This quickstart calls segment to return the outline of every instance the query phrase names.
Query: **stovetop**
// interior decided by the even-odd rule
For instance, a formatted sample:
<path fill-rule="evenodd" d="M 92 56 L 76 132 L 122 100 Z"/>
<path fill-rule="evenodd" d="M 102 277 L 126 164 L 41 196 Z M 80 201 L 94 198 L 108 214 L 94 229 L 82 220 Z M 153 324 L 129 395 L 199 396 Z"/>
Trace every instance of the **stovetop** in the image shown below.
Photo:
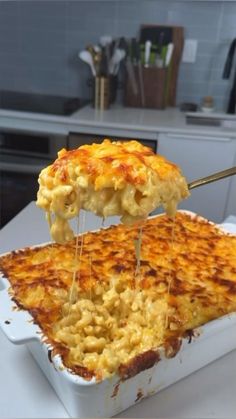
<path fill-rule="evenodd" d="M 0 91 L 0 109 L 22 111 L 55 115 L 70 115 L 88 103 L 88 100 L 70 97 L 57 96 L 40 94 L 9 91 Z"/>

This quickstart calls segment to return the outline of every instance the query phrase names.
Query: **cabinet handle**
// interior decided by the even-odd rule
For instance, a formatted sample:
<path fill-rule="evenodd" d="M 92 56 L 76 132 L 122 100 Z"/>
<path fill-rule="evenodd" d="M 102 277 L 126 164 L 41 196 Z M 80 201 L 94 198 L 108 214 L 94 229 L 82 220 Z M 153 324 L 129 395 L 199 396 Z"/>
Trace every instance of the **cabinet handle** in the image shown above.
<path fill-rule="evenodd" d="M 229 137 L 218 137 L 201 135 L 187 134 L 175 134 L 169 133 L 166 135 L 170 138 L 177 139 L 196 140 L 212 141 L 225 142 L 229 142 L 233 140 Z"/>
<path fill-rule="evenodd" d="M 42 165 L 29 165 L 25 164 L 9 163 L 1 162 L 1 171 L 8 172 L 22 173 L 25 174 L 39 175 L 40 171 L 46 166 Z"/>

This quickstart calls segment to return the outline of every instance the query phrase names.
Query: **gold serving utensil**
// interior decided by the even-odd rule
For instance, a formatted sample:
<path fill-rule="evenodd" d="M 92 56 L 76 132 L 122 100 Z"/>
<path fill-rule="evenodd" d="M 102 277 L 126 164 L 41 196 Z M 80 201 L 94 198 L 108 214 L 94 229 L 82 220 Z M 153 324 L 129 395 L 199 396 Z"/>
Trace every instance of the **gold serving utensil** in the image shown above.
<path fill-rule="evenodd" d="M 101 70 L 100 66 L 101 68 L 102 51 L 97 49 L 96 47 L 91 44 L 90 44 L 86 46 L 86 50 L 91 54 L 93 61 L 94 66 L 95 68 L 96 76 L 99 76 L 101 71 L 99 70 Z"/>
<path fill-rule="evenodd" d="M 219 172 L 218 172 L 203 178 L 193 181 L 188 184 L 188 189 L 190 190 L 200 186 L 202 186 L 215 181 L 231 176 L 236 174 L 236 166 L 233 167 Z"/>

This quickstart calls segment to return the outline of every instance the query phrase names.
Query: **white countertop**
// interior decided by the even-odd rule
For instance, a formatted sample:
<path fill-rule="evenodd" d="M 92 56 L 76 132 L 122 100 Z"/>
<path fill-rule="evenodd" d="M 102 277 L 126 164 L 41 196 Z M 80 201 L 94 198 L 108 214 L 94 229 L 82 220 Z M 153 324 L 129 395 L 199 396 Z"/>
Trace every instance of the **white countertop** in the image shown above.
<path fill-rule="evenodd" d="M 150 418 L 154 417 L 169 418 L 178 417 L 191 419 L 196 418 L 220 418 L 225 417 L 234 418 L 236 410 L 236 350 L 185 378 L 156 395 L 144 400 L 139 404 L 118 415 L 122 418 Z M 0 330 L 0 345 L 1 349 L 0 366 L 0 418 L 67 418 L 68 414 L 30 354 L 24 346 L 15 346 L 7 340 Z M 32 202 L 8 224 L 0 232 L 0 253 L 25 246 L 43 242 L 49 240 L 48 228 L 42 212 Z M 87 228 L 94 229 L 101 226 L 101 220 L 91 215 L 87 217 Z M 236 217 L 231 217 L 226 221 L 236 223 Z"/>
<path fill-rule="evenodd" d="M 146 134 L 151 133 L 155 133 L 157 134 L 161 132 L 178 133 L 193 134 L 197 135 L 228 136 L 232 138 L 236 138 L 236 134 L 235 130 L 227 129 L 219 127 L 192 125 L 186 123 L 185 113 L 180 111 L 178 108 L 168 108 L 164 110 L 160 110 L 122 107 L 116 105 L 105 111 L 94 110 L 91 106 L 87 106 L 76 112 L 71 117 L 71 125 L 76 121 L 82 127 L 93 127 L 135 131 Z"/>
<path fill-rule="evenodd" d="M 164 110 L 159 110 L 136 108 L 129 108 L 116 105 L 105 111 L 96 110 L 88 105 L 69 116 L 62 116 L 48 115 L 26 112 L 22 112 L 6 110 L 0 110 L 0 128 L 13 129 L 18 129 L 30 131 L 67 135 L 70 132 L 75 132 L 104 135 L 113 135 L 137 138 L 156 139 L 158 133 L 164 132 L 182 134 L 200 135 L 205 136 L 220 137 L 225 136 L 236 139 L 236 130 L 227 128 L 192 125 L 186 123 L 185 118 L 185 114 L 176 108 L 168 108 Z"/>

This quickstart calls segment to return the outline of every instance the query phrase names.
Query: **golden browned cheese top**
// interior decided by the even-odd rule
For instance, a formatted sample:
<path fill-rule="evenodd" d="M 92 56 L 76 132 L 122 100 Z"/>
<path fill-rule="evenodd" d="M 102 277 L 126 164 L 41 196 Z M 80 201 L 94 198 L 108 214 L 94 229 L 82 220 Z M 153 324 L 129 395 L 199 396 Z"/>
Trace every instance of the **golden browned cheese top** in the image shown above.
<path fill-rule="evenodd" d="M 84 145 L 74 150 L 69 151 L 61 150 L 58 158 L 50 167 L 49 174 L 54 175 L 57 171 L 59 174 L 59 178 L 62 184 L 67 181 L 69 175 L 69 164 L 77 166 L 81 168 L 81 172 L 86 173 L 95 187 L 95 191 L 104 187 L 109 179 L 117 178 L 116 187 L 121 188 L 124 182 L 135 185 L 143 184 L 147 182 L 148 173 L 147 169 L 149 168 L 156 172 L 161 179 L 170 178 L 174 178 L 180 175 L 180 170 L 177 165 L 170 162 L 160 155 L 156 154 L 149 148 L 136 141 L 116 142 L 112 142 L 107 138 L 100 144 Z"/>
<path fill-rule="evenodd" d="M 53 244 L 31 249 L 16 251 L 0 259 L 0 266 L 11 284 L 13 297 L 20 307 L 30 311 L 35 320 L 40 326 L 46 339 L 54 346 L 54 353 L 61 354 L 64 364 L 74 372 L 88 379 L 94 375 L 99 379 L 115 372 L 119 373 L 123 378 L 127 378 L 152 365 L 159 360 L 158 347 L 165 346 L 167 356 L 173 356 L 178 349 L 182 338 L 191 333 L 192 329 L 221 316 L 236 310 L 236 237 L 222 232 L 212 224 L 201 218 L 178 212 L 174 221 L 165 215 L 149 219 L 142 224 L 142 239 L 140 269 L 138 275 L 134 273 L 137 265 L 134 242 L 138 237 L 140 226 L 129 226 L 119 225 L 84 235 L 81 260 L 75 261 L 75 239 L 65 245 Z M 68 307 L 68 296 L 75 268 L 77 272 L 75 293 L 72 307 Z"/>
<path fill-rule="evenodd" d="M 71 240 L 74 235 L 68 221 L 78 215 L 81 209 L 92 212 L 97 215 L 105 218 L 109 216 L 118 215 L 124 224 L 130 224 L 147 217 L 155 209 L 161 205 L 169 215 L 174 216 L 179 202 L 189 196 L 188 186 L 186 180 L 182 174 L 180 168 L 135 140 L 120 142 L 113 142 L 106 139 L 101 143 L 82 146 L 75 150 L 67 151 L 63 149 L 58 154 L 58 159 L 51 165 L 43 169 L 39 176 L 39 187 L 36 204 L 46 212 L 50 228 L 51 237 L 58 243 L 64 243 Z"/>

